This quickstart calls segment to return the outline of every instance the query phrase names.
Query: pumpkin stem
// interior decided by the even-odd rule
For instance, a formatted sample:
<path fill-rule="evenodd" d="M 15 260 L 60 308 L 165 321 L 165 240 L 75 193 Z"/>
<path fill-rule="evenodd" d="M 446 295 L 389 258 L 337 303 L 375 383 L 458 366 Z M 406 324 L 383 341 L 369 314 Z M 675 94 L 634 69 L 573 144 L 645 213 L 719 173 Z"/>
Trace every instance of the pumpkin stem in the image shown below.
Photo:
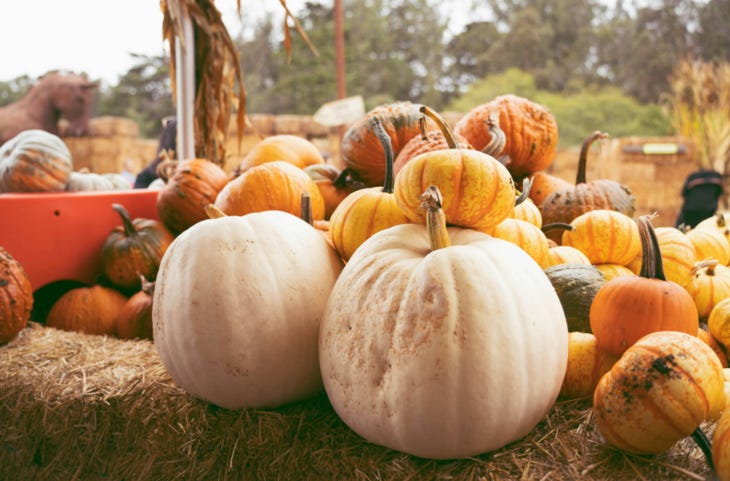
<path fill-rule="evenodd" d="M 717 227 L 721 228 L 726 226 L 726 221 L 723 213 L 717 211 L 716 216 L 716 223 Z"/>
<path fill-rule="evenodd" d="M 695 443 L 702 451 L 707 463 L 708 467 L 714 472 L 714 464 L 712 454 L 712 450 L 710 441 L 700 427 L 698 427 L 690 434 Z"/>
<path fill-rule="evenodd" d="M 208 204 L 204 206 L 204 210 L 209 219 L 213 219 L 223 217 L 227 216 L 226 215 L 222 210 L 213 204 Z"/>
<path fill-rule="evenodd" d="M 419 125 L 421 136 L 421 140 L 426 141 L 428 140 L 427 127 L 427 121 L 425 116 L 421 116 L 419 119 Z"/>
<path fill-rule="evenodd" d="M 641 269 L 639 274 L 641 277 L 655 279 L 666 280 L 663 268 L 663 263 L 658 242 L 651 220 L 657 214 L 643 215 L 636 220 L 638 225 L 642 246 L 642 260 Z"/>
<path fill-rule="evenodd" d="M 488 128 L 488 131 L 490 135 L 490 141 L 482 150 L 482 152 L 498 159 L 506 144 L 506 135 L 499 125 L 500 111 L 493 111 L 488 114 L 488 119 L 484 121 Z"/>
<path fill-rule="evenodd" d="M 529 177 L 523 178 L 523 185 L 522 190 L 517 197 L 515 202 L 515 206 L 520 204 L 529 198 L 529 193 L 532 185 L 532 181 Z"/>
<path fill-rule="evenodd" d="M 123 225 L 126 238 L 127 237 L 137 236 L 138 232 L 132 221 L 128 212 L 124 206 L 117 203 L 112 204 L 112 209 L 118 213 L 122 220 Z"/>
<path fill-rule="evenodd" d="M 587 154 L 594 141 L 598 139 L 604 139 L 608 137 L 606 134 L 599 131 L 596 131 L 588 137 L 583 143 L 581 147 L 579 159 L 578 168 L 575 184 L 577 185 L 586 183 L 586 172 Z"/>
<path fill-rule="evenodd" d="M 549 223 L 542 226 L 541 227 L 542 232 L 544 233 L 548 232 L 552 230 L 558 230 L 556 229 L 574 231 L 575 227 L 569 223 L 557 222 L 554 223 Z"/>
<path fill-rule="evenodd" d="M 710 276 L 715 276 L 715 268 L 719 263 L 719 261 L 715 259 L 705 259 L 695 263 L 690 271 L 693 276 L 697 274 L 697 272 L 703 269 L 705 270 L 705 275 Z"/>
<path fill-rule="evenodd" d="M 459 148 L 454 132 L 451 128 L 437 112 L 425 105 L 422 105 L 419 110 L 420 112 L 434 120 L 443 134 L 449 149 L 454 149 Z"/>
<path fill-rule="evenodd" d="M 149 295 L 153 295 L 154 291 L 154 282 L 147 280 L 147 278 L 142 274 L 138 271 L 136 273 L 140 279 L 141 285 L 141 289 L 144 293 Z"/>
<path fill-rule="evenodd" d="M 306 192 L 301 193 L 301 213 L 300 215 L 301 219 L 311 225 L 313 224 L 312 213 L 310 198 L 309 194 Z"/>
<path fill-rule="evenodd" d="M 451 242 L 448 234 L 445 215 L 442 209 L 442 197 L 438 188 L 434 185 L 430 185 L 424 193 L 420 197 L 421 202 L 420 207 L 426 211 L 426 225 L 431 245 L 431 251 L 450 246 Z"/>
<path fill-rule="evenodd" d="M 386 167 L 384 185 L 382 191 L 386 193 L 394 193 L 394 174 L 393 169 L 394 157 L 391 139 L 382 124 L 379 118 L 375 117 L 371 121 L 371 126 L 374 133 L 380 142 L 385 153 Z"/>

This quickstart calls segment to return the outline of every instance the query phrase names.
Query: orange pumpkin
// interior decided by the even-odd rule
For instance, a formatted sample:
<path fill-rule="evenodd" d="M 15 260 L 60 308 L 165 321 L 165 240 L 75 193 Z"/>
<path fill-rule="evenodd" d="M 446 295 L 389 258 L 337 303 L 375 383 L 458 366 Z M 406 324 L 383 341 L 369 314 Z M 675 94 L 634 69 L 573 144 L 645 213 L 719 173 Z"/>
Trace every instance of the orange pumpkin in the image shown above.
<path fill-rule="evenodd" d="M 700 328 L 698 331 L 697 337 L 709 346 L 714 351 L 721 363 L 723 368 L 728 368 L 728 359 L 726 354 L 723 348 L 717 339 L 707 330 Z"/>
<path fill-rule="evenodd" d="M 616 211 L 599 209 L 589 211 L 573 219 L 570 224 L 573 228 L 562 232 L 562 244 L 574 247 L 583 252 L 594 265 L 609 263 L 623 265 L 629 264 L 641 251 L 642 242 L 637 224 L 631 217 Z M 548 238 L 551 232 L 547 232 Z"/>
<path fill-rule="evenodd" d="M 325 205 L 325 212 L 324 219 L 329 219 L 337 206 L 348 195 L 356 190 L 367 187 L 366 185 L 358 181 L 353 178 L 352 171 L 348 168 L 341 170 L 330 164 L 316 164 L 308 166 L 303 169 L 314 181 L 323 197 Z"/>
<path fill-rule="evenodd" d="M 152 312 L 152 307 L 154 288 L 154 283 L 149 281 L 141 275 L 141 287 L 139 291 L 131 296 L 122 307 L 115 322 L 115 328 L 117 337 L 124 339 L 153 339 Z"/>
<path fill-rule="evenodd" d="M 566 189 L 572 187 L 571 183 L 559 177 L 550 174 L 544 171 L 540 171 L 533 174 L 530 178 L 532 182 L 532 186 L 529 193 L 530 198 L 539 209 L 546 198 L 552 194 L 552 193 L 561 189 Z"/>
<path fill-rule="evenodd" d="M 127 301 L 127 297 L 113 288 L 100 285 L 92 285 L 94 286 L 74 288 L 64 293 L 52 306 L 46 319 L 47 326 L 69 331 L 81 332 L 89 334 L 96 334 L 115 335 L 116 329 L 117 317 Z"/>
<path fill-rule="evenodd" d="M 563 222 L 568 223 L 583 213 L 597 209 L 614 210 L 622 213 L 632 218 L 635 211 L 635 199 L 630 189 L 626 186 L 612 180 L 604 179 L 586 182 L 586 171 L 587 155 L 591 145 L 597 139 L 605 137 L 602 132 L 595 132 L 585 140 L 581 148 L 575 185 L 558 190 L 549 195 L 539 206 L 545 223 Z M 548 236 L 560 244 L 560 238 L 559 233 L 549 233 Z"/>
<path fill-rule="evenodd" d="M 499 124 L 506 137 L 506 141 L 502 154 L 507 156 L 505 163 L 510 173 L 517 179 L 530 174 L 547 168 L 555 158 L 558 139 L 558 125 L 552 113 L 542 105 L 528 99 L 510 94 L 500 96 L 474 108 L 462 117 L 454 126 L 454 131 L 464 137 L 475 149 L 482 150 L 492 140 L 486 125 L 492 112 L 499 112 Z"/>
<path fill-rule="evenodd" d="M 712 259 L 696 263 L 691 272 L 692 278 L 685 288 L 694 300 L 700 318 L 707 318 L 710 314 L 716 304 L 730 296 L 730 267 L 718 264 L 716 260 Z"/>
<path fill-rule="evenodd" d="M 730 243 L 720 230 L 705 227 L 692 229 L 685 234 L 694 247 L 695 258 L 698 262 L 707 259 L 716 259 L 720 265 L 727 266 L 730 262 Z"/>
<path fill-rule="evenodd" d="M 661 256 L 649 215 L 637 218 L 643 253 L 640 275 L 629 275 L 615 277 L 600 288 L 593 300 L 590 310 L 590 327 L 602 348 L 619 357 L 623 352 L 644 335 L 658 331 L 675 331 L 684 332 L 696 337 L 699 326 L 699 317 L 693 299 L 684 288 L 673 282 L 667 281 L 664 275 Z"/>
<path fill-rule="evenodd" d="M 26 327 L 31 315 L 34 300 L 32 287 L 29 279 L 25 271 L 19 262 L 4 249 L 0 246 L 0 345 L 7 343 Z"/>
<path fill-rule="evenodd" d="M 325 160 L 321 153 L 313 143 L 307 139 L 296 135 L 286 134 L 277 134 L 265 138 L 257 143 L 242 159 L 238 169 L 241 173 L 250 168 L 267 162 L 276 161 L 282 161 L 290 163 L 300 168 L 304 168 L 310 165 L 324 164 Z"/>
<path fill-rule="evenodd" d="M 553 266 L 565 264 L 574 264 L 591 265 L 590 260 L 578 249 L 571 246 L 559 246 L 555 245 L 550 247 L 549 252 L 549 266 Z"/>
<path fill-rule="evenodd" d="M 329 227 L 330 238 L 336 250 L 344 260 L 348 260 L 362 243 L 376 233 L 389 227 L 409 222 L 408 217 L 400 208 L 393 193 L 393 151 L 390 145 L 390 138 L 378 118 L 372 118 L 372 130 L 381 142 L 385 157 L 386 173 L 383 188 L 373 187 L 357 190 L 346 197 L 337 207 L 330 218 Z"/>
<path fill-rule="evenodd" d="M 513 243 L 519 247 L 532 257 L 540 267 L 544 269 L 550 266 L 549 242 L 547 238 L 540 228 L 531 223 L 524 220 L 513 218 L 506 218 L 489 231 L 490 235 Z"/>
<path fill-rule="evenodd" d="M 70 178 L 73 167 L 70 151 L 62 139 L 52 133 L 37 129 L 23 131 L 5 142 L 0 147 L 0 192 L 60 192 L 65 191 Z"/>
<path fill-rule="evenodd" d="M 174 234 L 178 234 L 197 222 L 207 219 L 205 212 L 205 206 L 214 202 L 218 194 L 228 181 L 228 176 L 222 168 L 213 162 L 203 158 L 196 158 L 175 162 L 163 163 L 158 171 L 166 181 L 163 187 L 159 190 L 157 201 L 158 212 L 161 220 Z"/>
<path fill-rule="evenodd" d="M 386 173 L 385 156 L 382 144 L 372 129 L 372 119 L 377 117 L 391 140 L 393 155 L 397 156 L 406 144 L 415 136 L 419 136 L 421 131 L 420 124 L 422 115 L 419 110 L 419 105 L 406 101 L 398 101 L 392 103 L 382 104 L 369 111 L 365 116 L 351 125 L 343 136 L 340 147 L 340 152 L 345 166 L 350 168 L 355 173 L 356 177 L 370 187 L 379 187 L 383 185 Z"/>
<path fill-rule="evenodd" d="M 313 219 L 320 220 L 325 217 L 325 204 L 324 199 L 317 185 L 311 177 L 302 169 L 284 161 L 271 161 L 250 168 L 237 177 L 229 181 L 220 192 L 215 200 L 214 205 L 227 215 L 244 215 L 250 213 L 271 210 L 280 210 L 301 218 L 301 197 L 304 192 L 309 195 Z"/>
<path fill-rule="evenodd" d="M 402 169 L 395 180 L 394 192 L 398 204 L 412 222 L 425 223 L 425 214 L 420 204 L 420 195 L 433 185 L 439 188 L 443 202 L 443 209 L 448 224 L 452 225 L 477 229 L 487 233 L 495 226 L 511 214 L 515 206 L 516 193 L 512 177 L 506 168 L 492 156 L 476 150 L 458 148 L 451 129 L 437 113 L 423 105 L 422 112 L 432 117 L 439 125 L 449 141 L 450 148 L 423 153 L 410 160 Z"/>

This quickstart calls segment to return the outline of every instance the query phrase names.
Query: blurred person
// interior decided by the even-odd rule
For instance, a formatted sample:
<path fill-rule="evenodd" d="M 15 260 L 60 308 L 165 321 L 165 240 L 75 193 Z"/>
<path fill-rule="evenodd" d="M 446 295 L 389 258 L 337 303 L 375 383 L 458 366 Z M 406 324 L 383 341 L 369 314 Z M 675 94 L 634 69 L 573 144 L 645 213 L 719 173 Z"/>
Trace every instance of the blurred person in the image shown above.
<path fill-rule="evenodd" d="M 137 175 L 134 184 L 134 188 L 147 188 L 154 180 L 158 178 L 157 172 L 157 168 L 162 160 L 172 159 L 176 159 L 177 127 L 177 121 L 175 117 L 167 117 L 162 120 L 163 129 L 160 136 L 155 158 Z"/>

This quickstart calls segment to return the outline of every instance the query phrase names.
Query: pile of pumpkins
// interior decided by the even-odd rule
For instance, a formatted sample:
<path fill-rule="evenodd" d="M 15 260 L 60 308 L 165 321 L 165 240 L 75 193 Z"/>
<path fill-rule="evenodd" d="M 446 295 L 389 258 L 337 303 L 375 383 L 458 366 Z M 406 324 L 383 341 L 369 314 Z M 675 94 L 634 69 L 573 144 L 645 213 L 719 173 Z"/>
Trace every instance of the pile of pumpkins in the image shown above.
<path fill-rule="evenodd" d="M 105 278 L 123 291 L 140 289 L 147 283 L 150 335 L 171 378 L 191 395 L 229 409 L 274 407 L 303 400 L 324 389 L 339 417 L 368 441 L 420 457 L 451 459 L 493 451 L 526 436 L 553 407 L 558 398 L 591 397 L 596 424 L 607 443 L 631 453 L 658 454 L 690 434 L 699 442 L 723 479 L 730 479 L 730 446 L 723 435 L 730 427 L 730 410 L 725 410 L 730 320 L 730 218 L 721 213 L 688 231 L 652 225 L 652 214 L 636 215 L 631 189 L 610 179 L 586 181 L 586 163 L 591 145 L 606 135 L 595 131 L 582 146 L 575 185 L 546 173 L 555 156 L 559 130 L 552 114 L 537 102 L 506 94 L 471 110 L 452 127 L 427 106 L 398 101 L 376 107 L 348 129 L 341 143 L 344 170 L 328 164 L 309 140 L 289 135 L 274 135 L 259 142 L 232 175 L 205 159 L 179 160 L 158 193 L 159 221 L 143 247 L 127 247 L 139 257 L 132 263 L 105 253 Z M 133 222 L 118 208 L 124 224 L 116 234 L 130 243 Z M 710 449 L 700 425 L 717 421 L 713 445 Z"/>

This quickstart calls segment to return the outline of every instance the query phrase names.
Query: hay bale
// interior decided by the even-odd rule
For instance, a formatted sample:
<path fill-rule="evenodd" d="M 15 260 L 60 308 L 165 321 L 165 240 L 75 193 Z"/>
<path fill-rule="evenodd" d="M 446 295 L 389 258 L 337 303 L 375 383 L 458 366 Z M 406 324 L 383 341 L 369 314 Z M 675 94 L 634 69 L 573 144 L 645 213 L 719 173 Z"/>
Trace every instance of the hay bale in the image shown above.
<path fill-rule="evenodd" d="M 90 119 L 88 136 L 95 137 L 131 137 L 135 138 L 139 136 L 139 126 L 135 121 L 124 117 L 108 116 L 101 116 Z"/>
<path fill-rule="evenodd" d="M 224 410 L 190 397 L 170 380 L 151 341 L 129 341 L 62 331 L 32 323 L 12 342 L 0 349 L 0 422 L 2 437 L 0 448 L 0 479 L 40 479 L 47 480 L 90 479 L 121 480 L 223 479 L 352 480 L 502 480 L 506 479 L 575 480 L 704 480 L 709 472 L 699 450 L 688 440 L 682 441 L 665 454 L 647 457 L 632 456 L 605 447 L 594 425 L 588 400 L 561 401 L 527 437 L 498 451 L 466 459 L 439 461 L 418 458 L 370 444 L 354 433 L 339 419 L 323 393 L 310 400 L 277 409 Z"/>

